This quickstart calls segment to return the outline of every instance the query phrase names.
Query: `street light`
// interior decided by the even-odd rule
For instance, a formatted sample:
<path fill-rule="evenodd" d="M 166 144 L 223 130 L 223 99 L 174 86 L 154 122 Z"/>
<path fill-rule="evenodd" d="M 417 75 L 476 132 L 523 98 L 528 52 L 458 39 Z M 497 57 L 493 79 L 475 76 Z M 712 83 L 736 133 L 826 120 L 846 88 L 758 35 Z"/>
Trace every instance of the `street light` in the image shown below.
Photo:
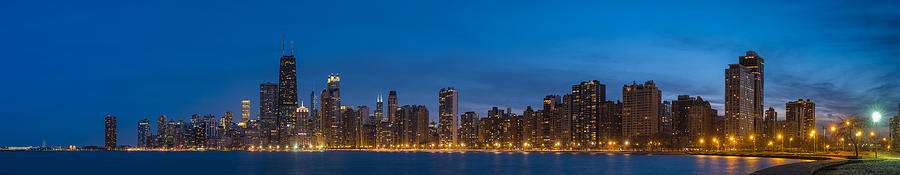
<path fill-rule="evenodd" d="M 816 150 L 816 143 L 815 130 L 812 130 L 810 133 L 810 137 L 814 138 L 813 139 L 813 152 L 817 151 Z"/>
<path fill-rule="evenodd" d="M 876 111 L 872 113 L 873 129 L 874 130 L 871 135 L 874 137 L 875 137 L 875 131 L 877 131 L 877 123 L 880 119 L 882 117 L 880 112 Z M 877 145 L 877 140 L 874 146 L 874 153 L 876 160 L 877 158 L 877 150 L 878 146 Z"/>
<path fill-rule="evenodd" d="M 753 135 L 752 135 L 749 137 L 752 143 L 753 143 L 753 147 L 754 151 L 757 151 L 756 147 L 756 143 Z"/>
<path fill-rule="evenodd" d="M 783 138 L 781 134 L 780 134 L 777 136 L 778 138 L 782 143 L 782 151 L 784 148 L 784 142 Z"/>

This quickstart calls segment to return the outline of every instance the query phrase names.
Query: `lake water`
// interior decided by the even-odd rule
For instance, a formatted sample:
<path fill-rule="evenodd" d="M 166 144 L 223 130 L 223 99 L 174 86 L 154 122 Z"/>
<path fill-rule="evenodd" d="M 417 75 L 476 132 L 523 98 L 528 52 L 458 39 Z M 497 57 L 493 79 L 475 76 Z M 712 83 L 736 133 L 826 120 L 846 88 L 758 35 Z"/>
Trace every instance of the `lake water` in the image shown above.
<path fill-rule="evenodd" d="M 27 174 L 130 174 L 145 175 L 214 174 L 218 175 L 233 174 L 420 174 L 527 174 L 748 174 L 767 167 L 802 161 L 792 159 L 673 155 L 613 154 L 537 153 L 501 153 L 479 152 L 454 153 L 402 152 L 121 152 L 88 151 L 84 152 L 0 152 L 0 174 L 8 175 Z"/>

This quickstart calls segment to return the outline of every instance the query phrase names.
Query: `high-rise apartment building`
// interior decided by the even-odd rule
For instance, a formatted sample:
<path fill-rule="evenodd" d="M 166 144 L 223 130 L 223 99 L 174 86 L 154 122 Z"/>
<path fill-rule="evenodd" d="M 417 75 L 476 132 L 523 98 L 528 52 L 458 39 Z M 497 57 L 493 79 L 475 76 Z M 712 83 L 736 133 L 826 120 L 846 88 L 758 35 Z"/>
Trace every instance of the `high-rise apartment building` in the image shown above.
<path fill-rule="evenodd" d="M 739 56 L 739 64 L 730 64 L 726 71 L 725 118 L 724 134 L 729 137 L 743 138 L 753 135 L 766 135 L 765 126 L 763 110 L 764 110 L 764 59 L 752 51 L 747 51 L 745 56 Z"/>
<path fill-rule="evenodd" d="M 449 145 L 456 144 L 457 142 L 459 122 L 458 105 L 458 91 L 452 87 L 444 89 L 439 90 L 439 143 L 442 145 Z"/>
<path fill-rule="evenodd" d="M 572 119 L 572 130 L 573 140 L 578 147 L 585 146 L 594 145 L 598 142 L 599 130 L 598 131 L 600 113 L 598 104 L 605 101 L 605 92 L 606 86 L 597 80 L 593 80 L 574 85 L 572 87 L 572 107 L 571 111 Z"/>
<path fill-rule="evenodd" d="M 676 101 L 672 101 L 672 122 L 673 126 L 672 131 L 676 146 L 683 147 L 697 147 L 701 146 L 699 140 L 706 138 L 712 141 L 711 137 L 715 137 L 715 120 L 718 115 L 716 110 L 712 109 L 710 103 L 703 100 L 699 95 L 695 98 L 688 95 L 679 95 Z"/>
<path fill-rule="evenodd" d="M 754 83 L 755 81 L 749 69 L 743 65 L 737 64 L 730 64 L 728 69 L 726 69 L 725 110 L 725 116 L 724 133 L 726 137 L 732 137 L 743 138 L 751 135 L 754 131 L 754 127 L 753 123 L 754 119 Z"/>
<path fill-rule="evenodd" d="M 761 135 L 764 131 L 765 126 L 763 122 L 764 118 L 764 66 L 764 58 L 759 56 L 758 54 L 753 51 L 747 51 L 745 56 L 739 56 L 739 63 L 747 68 L 751 74 L 753 94 L 752 97 L 752 111 L 751 113 L 754 125 L 753 124 L 754 129 L 753 130 L 755 135 Z"/>
<path fill-rule="evenodd" d="M 522 142 L 532 148 L 535 147 L 534 143 L 539 143 L 540 138 L 539 131 L 535 128 L 539 128 L 540 124 L 540 119 L 536 112 L 532 108 L 531 106 L 527 106 L 525 111 L 523 111 L 522 116 L 522 125 L 521 129 L 522 135 Z"/>
<path fill-rule="evenodd" d="M 808 138 L 803 136 L 805 136 L 811 133 L 815 128 L 815 103 L 806 98 L 806 101 L 799 99 L 798 101 L 794 101 L 786 103 L 785 118 L 786 116 L 786 129 L 784 134 L 789 138 L 802 139 Z"/>
<path fill-rule="evenodd" d="M 660 131 L 660 117 L 661 93 L 652 80 L 641 84 L 623 85 L 623 137 L 632 141 L 632 143 L 638 143 L 648 141 Z"/>
<path fill-rule="evenodd" d="M 105 149 L 110 150 L 115 149 L 117 146 L 117 124 L 116 117 L 109 115 L 105 118 Z"/>
<path fill-rule="evenodd" d="M 395 129 L 396 145 L 402 145 L 402 147 L 411 148 L 416 146 L 420 146 L 426 143 L 427 138 L 428 112 L 427 107 L 420 105 L 406 105 L 401 107 L 396 111 L 398 116 L 397 118 L 398 122 L 394 125 Z"/>
<path fill-rule="evenodd" d="M 474 112 L 466 112 L 460 116 L 459 144 L 464 147 L 469 148 L 475 147 L 479 141 L 478 132 L 479 128 L 478 124 L 479 120 L 479 115 Z"/>
<path fill-rule="evenodd" d="M 599 142 L 610 143 L 608 142 L 618 141 L 622 139 L 622 127 L 623 115 L 622 111 L 623 105 L 621 102 L 606 101 L 604 102 L 600 102 L 598 106 L 599 111 L 598 128 L 598 134 L 597 139 Z"/>

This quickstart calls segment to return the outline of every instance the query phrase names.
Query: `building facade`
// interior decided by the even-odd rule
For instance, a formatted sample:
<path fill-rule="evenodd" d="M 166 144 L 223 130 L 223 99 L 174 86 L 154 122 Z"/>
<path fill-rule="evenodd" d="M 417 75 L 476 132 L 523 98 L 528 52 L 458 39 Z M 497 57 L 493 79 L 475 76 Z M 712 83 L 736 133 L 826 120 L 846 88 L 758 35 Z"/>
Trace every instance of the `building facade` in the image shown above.
<path fill-rule="evenodd" d="M 245 123 L 249 122 L 251 116 L 250 111 L 251 104 L 249 99 L 245 99 L 241 101 L 241 118 L 240 123 Z"/>
<path fill-rule="evenodd" d="M 725 118 L 724 133 L 726 137 L 736 137 L 741 138 L 749 136 L 753 133 L 754 109 L 754 80 L 749 68 L 739 64 L 730 64 L 728 69 L 726 69 L 725 108 Z"/>
<path fill-rule="evenodd" d="M 695 98 L 687 95 L 680 95 L 677 100 L 672 101 L 672 118 L 674 142 L 676 146 L 688 148 L 702 146 L 698 141 L 705 138 L 708 140 L 712 140 L 711 138 L 715 137 L 715 118 L 718 115 L 716 110 L 712 109 L 710 103 L 703 100 L 699 95 Z"/>
<path fill-rule="evenodd" d="M 319 115 L 321 119 L 320 123 L 323 134 L 323 138 L 326 146 L 331 147 L 340 146 L 344 145 L 342 141 L 343 137 L 341 127 L 342 111 L 341 107 L 340 84 L 340 76 L 332 74 L 327 77 L 327 87 L 322 92 L 320 96 L 320 111 Z"/>
<path fill-rule="evenodd" d="M 789 138 L 800 139 L 804 140 L 808 137 L 803 137 L 810 134 L 815 128 L 815 103 L 806 98 L 806 101 L 799 99 L 799 100 L 786 103 L 785 118 L 786 116 L 786 126 L 785 135 Z"/>
<path fill-rule="evenodd" d="M 438 132 L 439 136 L 439 144 L 444 145 L 452 145 L 458 143 L 459 114 L 458 113 L 458 91 L 451 87 L 439 90 L 439 128 Z"/>
<path fill-rule="evenodd" d="M 259 99 L 260 105 L 258 121 L 260 134 L 265 145 L 266 144 L 277 144 L 276 142 L 278 139 L 277 115 L 278 109 L 278 84 L 274 83 L 261 83 L 260 86 L 260 94 Z"/>
<path fill-rule="evenodd" d="M 115 149 L 117 146 L 117 124 L 116 117 L 114 116 L 108 115 L 105 119 L 105 149 L 110 150 Z"/>
<path fill-rule="evenodd" d="M 150 148 L 153 146 L 152 143 L 152 132 L 150 124 L 150 120 L 145 118 L 146 119 L 143 119 L 138 121 L 137 144 L 137 148 Z"/>
<path fill-rule="evenodd" d="M 605 102 L 606 88 L 605 84 L 601 84 L 598 80 L 594 80 L 590 81 L 582 82 L 580 84 L 572 85 L 571 103 L 572 131 L 573 140 L 576 147 L 588 147 L 591 145 L 596 145 L 598 141 L 600 113 L 599 106 L 601 102 Z"/>
<path fill-rule="evenodd" d="M 725 120 L 725 133 L 728 137 L 745 138 L 752 135 L 766 135 L 766 126 L 764 120 L 764 59 L 753 51 L 747 51 L 745 56 L 739 56 L 739 64 L 730 64 L 728 69 L 726 69 Z"/>
<path fill-rule="evenodd" d="M 660 118 L 661 92 L 656 86 L 653 81 L 648 81 L 643 84 L 639 84 L 625 85 L 623 88 L 623 130 L 623 137 L 635 143 L 648 141 L 660 131 Z"/>

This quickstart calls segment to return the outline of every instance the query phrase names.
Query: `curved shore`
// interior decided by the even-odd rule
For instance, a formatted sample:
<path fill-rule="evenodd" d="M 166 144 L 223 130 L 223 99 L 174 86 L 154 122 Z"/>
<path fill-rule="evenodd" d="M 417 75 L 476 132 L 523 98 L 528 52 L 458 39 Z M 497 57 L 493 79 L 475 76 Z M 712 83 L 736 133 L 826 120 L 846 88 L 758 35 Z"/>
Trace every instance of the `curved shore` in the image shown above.
<path fill-rule="evenodd" d="M 822 160 L 810 162 L 803 162 L 781 165 L 767 168 L 751 173 L 754 175 L 786 174 L 797 175 L 804 175 L 821 174 L 821 172 L 833 171 L 839 169 L 835 167 L 840 167 L 846 165 L 862 163 L 882 161 L 885 159 L 847 159 L 841 160 L 833 159 L 831 160 Z M 847 170 L 853 170 L 851 169 L 844 169 Z"/>

